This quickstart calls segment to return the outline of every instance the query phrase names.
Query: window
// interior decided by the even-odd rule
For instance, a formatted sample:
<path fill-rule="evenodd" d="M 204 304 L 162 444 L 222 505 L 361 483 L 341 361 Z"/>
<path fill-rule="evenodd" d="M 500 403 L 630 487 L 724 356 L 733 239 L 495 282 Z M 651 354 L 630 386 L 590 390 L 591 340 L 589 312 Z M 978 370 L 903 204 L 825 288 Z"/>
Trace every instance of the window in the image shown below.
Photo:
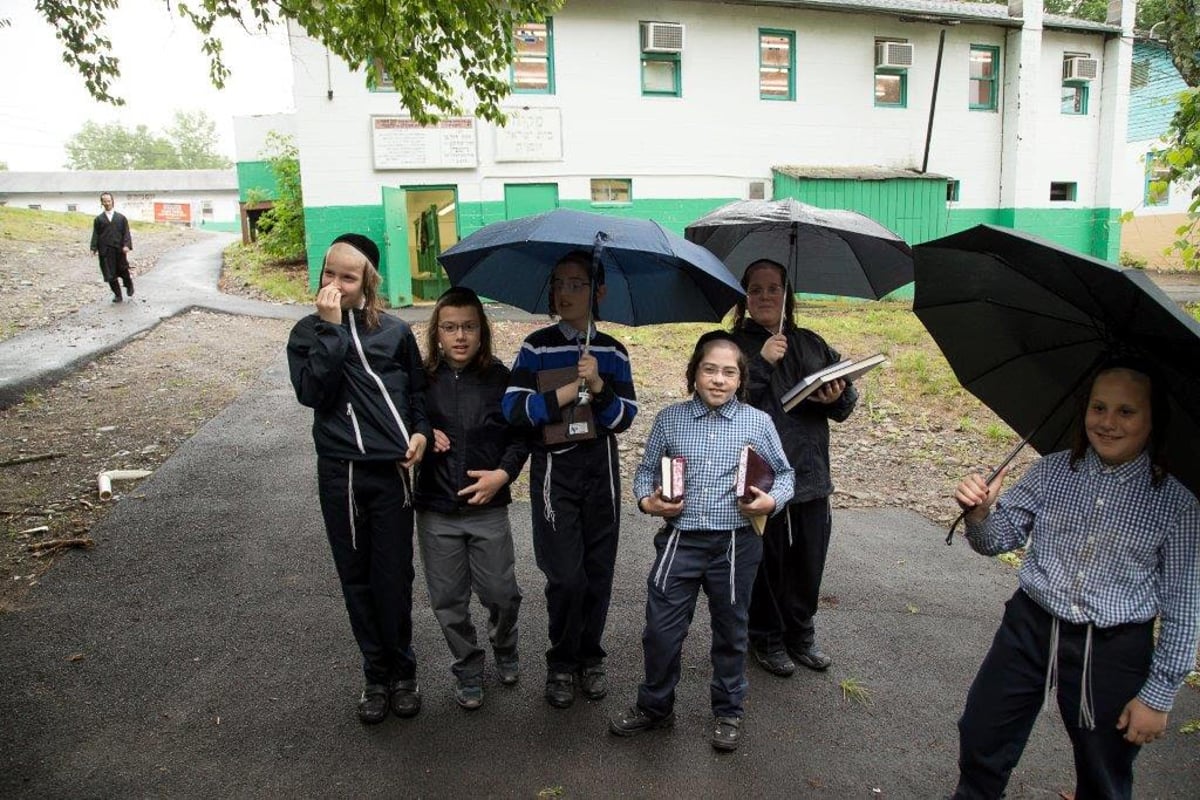
<path fill-rule="evenodd" d="M 1170 168 L 1161 155 L 1153 152 L 1145 156 L 1146 170 L 1144 196 L 1144 205 L 1149 206 L 1163 206 L 1169 202 L 1170 192 L 1170 184 L 1169 180 L 1171 173 Z"/>
<path fill-rule="evenodd" d="M 41 210 L 42 207 L 41 204 L 28 204 L 28 209 L 33 210 Z"/>
<path fill-rule="evenodd" d="M 514 27 L 514 59 L 510 71 L 510 85 L 515 93 L 555 94 L 553 60 L 553 20 L 548 18 L 544 23 L 526 23 Z"/>
<path fill-rule="evenodd" d="M 590 184 L 592 204 L 631 204 L 631 179 L 591 179 Z"/>
<path fill-rule="evenodd" d="M 946 198 L 947 202 L 957 202 L 960 198 L 960 181 L 955 179 L 947 179 Z"/>
<path fill-rule="evenodd" d="M 1132 62 L 1130 84 L 1131 90 L 1143 88 L 1149 84 L 1151 69 L 1149 60 L 1136 60 Z"/>
<path fill-rule="evenodd" d="M 1094 76 L 1096 63 L 1088 53 L 1076 52 L 1065 52 L 1063 58 L 1063 77 L 1060 110 L 1062 114 L 1073 115 L 1087 115 L 1089 90 L 1088 77 Z M 1090 65 L 1091 72 L 1077 73 L 1079 65 Z"/>
<path fill-rule="evenodd" d="M 201 214 L 203 219 L 212 219 L 214 215 L 213 204 L 211 200 L 201 200 Z"/>
<path fill-rule="evenodd" d="M 907 69 L 901 68 L 877 65 L 875 70 L 874 91 L 874 106 L 881 107 L 905 108 L 907 104 Z M 906 40 L 892 39 L 875 39 L 876 61 L 878 65 L 879 45 L 889 42 L 897 42 L 904 43 Z"/>
<path fill-rule="evenodd" d="M 795 59 L 794 46 L 795 34 L 791 31 L 759 29 L 760 64 L 759 69 L 760 99 L 795 101 Z"/>
<path fill-rule="evenodd" d="M 1071 115 L 1086 115 L 1088 111 L 1088 85 L 1070 85 L 1064 84 L 1062 88 L 1061 107 L 1061 113 Z"/>
<path fill-rule="evenodd" d="M 969 109 L 974 110 L 996 110 L 998 106 L 998 81 L 999 47 L 972 45 L 970 49 L 969 74 Z"/>
<path fill-rule="evenodd" d="M 77 212 L 78 208 L 77 204 L 71 203 L 67 205 L 67 212 Z"/>
<path fill-rule="evenodd" d="M 1050 201 L 1055 202 L 1072 202 L 1076 200 L 1077 192 L 1077 184 L 1074 182 L 1052 182 L 1050 186 Z"/>
<path fill-rule="evenodd" d="M 367 83 L 369 91 L 374 92 L 394 92 L 395 88 L 393 78 L 382 68 L 382 63 L 379 59 L 375 59 L 373 63 L 378 77 L 372 81 L 369 75 Z"/>
<path fill-rule="evenodd" d="M 643 53 L 641 62 L 642 72 L 642 95 L 681 96 L 681 60 L 679 54 L 669 53 Z"/>

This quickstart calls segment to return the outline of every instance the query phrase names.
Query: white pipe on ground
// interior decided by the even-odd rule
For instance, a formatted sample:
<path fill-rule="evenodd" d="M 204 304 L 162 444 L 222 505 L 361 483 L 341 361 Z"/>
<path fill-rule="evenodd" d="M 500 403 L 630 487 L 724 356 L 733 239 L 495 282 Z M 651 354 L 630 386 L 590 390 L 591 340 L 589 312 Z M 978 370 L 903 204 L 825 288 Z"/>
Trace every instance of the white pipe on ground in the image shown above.
<path fill-rule="evenodd" d="M 102 501 L 110 500 L 113 494 L 112 487 L 112 481 L 141 479 L 152 475 L 152 471 L 146 470 L 111 470 L 99 473 L 97 480 L 99 496 Z"/>

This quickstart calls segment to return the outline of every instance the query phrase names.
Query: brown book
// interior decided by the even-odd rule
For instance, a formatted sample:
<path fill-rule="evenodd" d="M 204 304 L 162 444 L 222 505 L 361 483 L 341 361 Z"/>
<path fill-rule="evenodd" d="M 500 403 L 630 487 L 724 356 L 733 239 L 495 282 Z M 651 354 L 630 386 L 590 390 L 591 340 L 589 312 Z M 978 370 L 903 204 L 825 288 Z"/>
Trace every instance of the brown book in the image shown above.
<path fill-rule="evenodd" d="M 562 421 L 542 426 L 542 444 L 549 446 L 595 439 L 597 435 L 593 412 L 590 405 L 579 406 L 573 404 L 561 409 Z M 539 393 L 551 392 L 568 383 L 578 384 L 578 367 L 573 365 L 561 368 L 538 371 L 537 376 L 537 388 Z"/>
<path fill-rule="evenodd" d="M 683 498 L 685 482 L 686 459 L 682 456 L 663 456 L 661 460 L 660 476 L 663 499 L 669 502 L 675 502 Z"/>
<path fill-rule="evenodd" d="M 755 498 L 750 490 L 751 486 L 759 488 L 762 492 L 769 492 L 773 486 L 774 472 L 769 463 L 749 445 L 745 445 L 739 458 L 735 489 L 735 494 L 738 499 L 749 501 Z M 766 527 L 767 515 L 747 515 L 748 519 L 758 534 L 762 535 Z"/>
<path fill-rule="evenodd" d="M 826 367 L 803 378 L 779 399 L 784 410 L 789 412 L 823 386 L 837 379 L 853 381 L 885 362 L 887 358 L 880 353 L 857 361 L 846 359 Z"/>

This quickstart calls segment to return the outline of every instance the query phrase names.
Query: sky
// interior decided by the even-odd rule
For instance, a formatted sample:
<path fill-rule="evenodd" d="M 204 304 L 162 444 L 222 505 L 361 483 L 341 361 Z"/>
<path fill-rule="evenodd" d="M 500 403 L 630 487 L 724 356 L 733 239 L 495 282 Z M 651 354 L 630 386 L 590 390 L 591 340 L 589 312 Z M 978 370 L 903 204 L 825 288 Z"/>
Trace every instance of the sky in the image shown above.
<path fill-rule="evenodd" d="M 162 0 L 120 0 L 121 7 L 112 13 L 106 32 L 120 61 L 121 77 L 110 92 L 124 98 L 127 104 L 118 108 L 92 100 L 79 74 L 61 60 L 62 47 L 53 30 L 27 0 L 0 0 L 0 18 L 8 18 L 12 25 L 0 29 L 0 74 L 5 76 L 5 87 L 0 93 L 0 159 L 12 171 L 53 171 L 66 169 L 65 142 L 89 120 L 102 124 L 117 122 L 129 129 L 143 123 L 156 133 L 171 123 L 175 110 L 204 110 L 216 124 L 220 151 L 234 161 L 232 116 L 293 111 L 291 68 L 285 30 L 281 25 L 268 34 L 250 34 L 233 24 L 218 26 L 225 47 L 224 61 L 232 72 L 223 91 L 213 88 L 208 77 L 208 61 L 200 50 L 200 36 Z"/>

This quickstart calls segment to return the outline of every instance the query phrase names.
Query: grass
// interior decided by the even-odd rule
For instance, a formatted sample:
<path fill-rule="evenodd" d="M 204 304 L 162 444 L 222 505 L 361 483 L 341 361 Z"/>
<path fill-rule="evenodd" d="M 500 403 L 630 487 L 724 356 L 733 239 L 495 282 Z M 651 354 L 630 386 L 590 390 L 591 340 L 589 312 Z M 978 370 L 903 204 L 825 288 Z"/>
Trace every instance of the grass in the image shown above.
<path fill-rule="evenodd" d="M 274 301 L 287 302 L 307 302 L 312 298 L 308 286 L 308 268 L 306 262 L 292 263 L 280 263 L 269 260 L 257 244 L 245 245 L 237 243 L 227 248 L 224 253 L 224 278 L 256 287 Z"/>
<path fill-rule="evenodd" d="M 1200 719 L 1193 719 L 1183 725 L 1178 729 L 1181 734 L 1189 735 L 1200 732 Z"/>
<path fill-rule="evenodd" d="M 853 703 L 866 707 L 873 705 L 873 701 L 870 695 L 869 689 L 855 678 L 847 678 L 840 681 L 839 686 L 842 693 L 842 698 L 844 702 Z"/>
<path fill-rule="evenodd" d="M 56 212 L 0 206 L 0 238 L 31 243 L 60 241 L 74 239 L 80 230 L 87 231 L 91 229 L 95 214 L 76 212 Z M 146 222 L 131 221 L 131 229 L 137 231 L 168 229 L 172 226 Z M 96 213 L 99 213 L 98 200 Z"/>

